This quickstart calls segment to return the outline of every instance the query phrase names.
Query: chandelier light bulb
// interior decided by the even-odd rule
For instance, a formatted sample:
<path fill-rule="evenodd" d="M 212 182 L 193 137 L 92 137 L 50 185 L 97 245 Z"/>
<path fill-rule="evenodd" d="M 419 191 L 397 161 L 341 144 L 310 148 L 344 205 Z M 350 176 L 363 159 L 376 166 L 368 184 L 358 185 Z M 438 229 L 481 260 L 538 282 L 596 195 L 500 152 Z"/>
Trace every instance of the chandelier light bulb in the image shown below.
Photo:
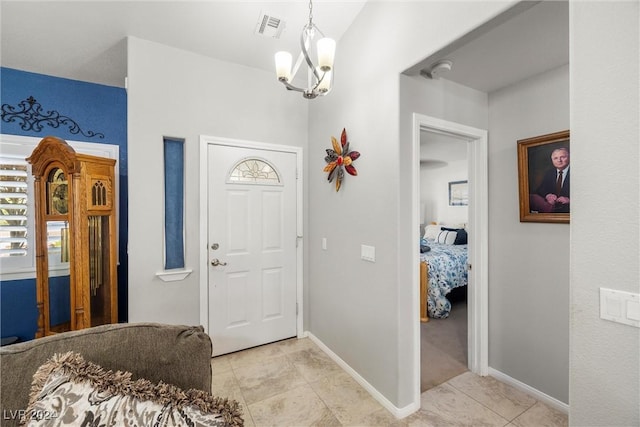
<path fill-rule="evenodd" d="M 319 70 L 319 74 L 321 78 L 321 80 L 318 86 L 317 90 L 322 93 L 326 93 L 331 89 L 332 85 L 332 71 L 323 71 Z"/>
<path fill-rule="evenodd" d="M 329 38 L 323 38 L 318 40 L 317 44 L 318 62 L 319 66 L 322 71 L 330 71 L 333 67 L 335 53 L 336 43 L 333 39 Z"/>
<path fill-rule="evenodd" d="M 292 55 L 288 52 L 284 51 L 280 51 L 275 54 L 275 63 L 277 76 L 280 81 L 289 81 L 291 77 Z"/>

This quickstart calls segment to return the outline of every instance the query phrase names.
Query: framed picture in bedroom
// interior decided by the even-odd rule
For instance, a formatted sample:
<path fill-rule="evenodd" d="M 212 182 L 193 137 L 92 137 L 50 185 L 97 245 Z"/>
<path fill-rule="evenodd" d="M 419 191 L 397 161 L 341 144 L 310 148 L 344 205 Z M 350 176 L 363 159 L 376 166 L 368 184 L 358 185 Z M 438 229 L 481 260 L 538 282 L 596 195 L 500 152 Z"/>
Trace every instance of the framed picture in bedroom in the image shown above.
<path fill-rule="evenodd" d="M 570 219 L 570 134 L 569 130 L 523 139 L 517 141 L 520 218 L 521 222 L 569 223 Z"/>
<path fill-rule="evenodd" d="M 449 182 L 449 206 L 468 206 L 468 181 L 457 181 Z"/>

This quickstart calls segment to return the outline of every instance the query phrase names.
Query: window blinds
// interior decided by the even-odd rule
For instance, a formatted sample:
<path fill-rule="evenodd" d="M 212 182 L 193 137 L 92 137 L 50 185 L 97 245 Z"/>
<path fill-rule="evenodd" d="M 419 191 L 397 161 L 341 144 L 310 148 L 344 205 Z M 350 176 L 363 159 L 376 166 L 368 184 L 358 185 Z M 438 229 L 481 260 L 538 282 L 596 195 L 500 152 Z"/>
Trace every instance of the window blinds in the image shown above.
<path fill-rule="evenodd" d="M 0 156 L 0 257 L 27 256 L 27 231 L 28 227 L 27 220 L 27 181 L 28 175 L 27 162 L 21 158 L 6 156 Z"/>

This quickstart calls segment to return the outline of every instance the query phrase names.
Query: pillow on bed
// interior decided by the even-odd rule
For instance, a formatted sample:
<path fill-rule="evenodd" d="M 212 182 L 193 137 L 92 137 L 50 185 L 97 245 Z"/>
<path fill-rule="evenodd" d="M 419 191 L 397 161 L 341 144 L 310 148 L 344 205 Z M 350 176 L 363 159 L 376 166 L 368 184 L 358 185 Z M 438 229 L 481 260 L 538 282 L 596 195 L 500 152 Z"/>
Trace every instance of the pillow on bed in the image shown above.
<path fill-rule="evenodd" d="M 456 231 L 456 239 L 454 243 L 454 245 L 466 245 L 468 242 L 468 237 L 467 233 L 465 229 L 460 229 Z"/>
<path fill-rule="evenodd" d="M 454 244 L 454 243 L 456 239 L 457 233 L 456 231 L 446 230 L 442 229 L 438 235 L 436 240 L 438 243 L 451 245 Z"/>
<path fill-rule="evenodd" d="M 459 229 L 452 228 L 442 227 L 442 230 L 451 231 L 455 231 L 456 233 L 456 238 L 453 244 L 456 245 L 466 245 L 468 242 L 468 236 L 466 230 L 462 228 L 457 228 Z"/>
<path fill-rule="evenodd" d="M 440 225 L 445 228 L 452 229 L 461 229 L 466 228 L 466 224 L 462 223 L 441 223 Z"/>
<path fill-rule="evenodd" d="M 430 224 L 425 227 L 424 238 L 427 239 L 432 240 L 436 240 L 441 230 L 439 225 L 434 224 Z"/>

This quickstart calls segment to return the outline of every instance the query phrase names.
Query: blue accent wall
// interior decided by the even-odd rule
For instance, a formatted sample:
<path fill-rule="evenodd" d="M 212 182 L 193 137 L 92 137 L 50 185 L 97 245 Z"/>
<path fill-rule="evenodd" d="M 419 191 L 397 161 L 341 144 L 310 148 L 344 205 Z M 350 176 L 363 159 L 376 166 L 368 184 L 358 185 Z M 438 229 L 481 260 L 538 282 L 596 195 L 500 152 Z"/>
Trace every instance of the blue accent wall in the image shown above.
<path fill-rule="evenodd" d="M 119 145 L 119 225 L 118 307 L 119 321 L 126 322 L 128 310 L 127 261 L 128 200 L 127 157 L 127 98 L 125 89 L 43 75 L 2 67 L 0 71 L 0 103 L 17 107 L 20 102 L 32 96 L 41 105 L 43 114 L 53 110 L 75 121 L 85 133 L 89 131 L 104 134 L 103 139 L 98 136 L 88 137 L 78 133 L 73 133 L 70 127 L 60 124 L 57 128 L 43 123 L 42 131 L 22 129 L 19 119 L 10 124 L 0 120 L 0 133 L 26 136 L 41 137 L 52 135 L 63 139 Z M 16 336 L 23 340 L 33 339 L 37 326 L 35 279 L 28 280 L 0 281 L 0 332 L 2 337 Z"/>
<path fill-rule="evenodd" d="M 36 291 L 35 280 L 31 279 L 20 280 L 0 282 L 0 326 L 2 330 L 2 337 L 16 336 L 22 341 L 33 339 L 37 328 Z"/>

